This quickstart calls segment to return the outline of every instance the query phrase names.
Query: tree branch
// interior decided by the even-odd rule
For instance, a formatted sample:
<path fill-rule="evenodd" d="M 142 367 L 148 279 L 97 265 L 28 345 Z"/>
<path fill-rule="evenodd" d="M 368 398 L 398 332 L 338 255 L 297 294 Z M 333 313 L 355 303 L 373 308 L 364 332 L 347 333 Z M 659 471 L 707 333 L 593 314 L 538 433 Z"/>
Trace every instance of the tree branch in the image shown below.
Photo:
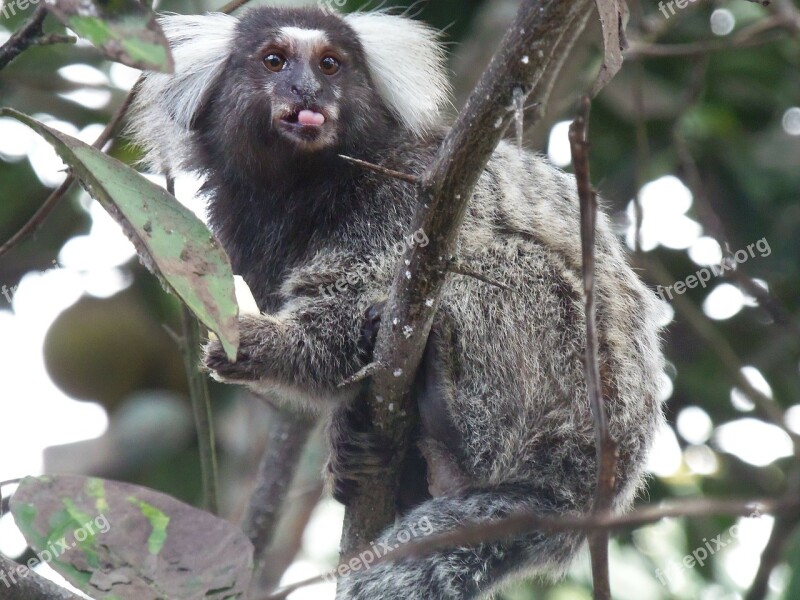
<path fill-rule="evenodd" d="M 256 486 L 250 498 L 248 508 L 241 527 L 254 546 L 254 582 L 258 581 L 260 573 L 264 567 L 263 561 L 271 544 L 282 513 L 286 496 L 315 421 L 308 415 L 276 407 L 272 414 L 267 445 L 261 459 L 256 478 Z"/>
<path fill-rule="evenodd" d="M 4 600 L 81 600 L 78 596 L 67 590 L 51 582 L 25 566 L 17 563 L 0 553 L 0 579 L 2 579 L 1 595 Z"/>
<path fill-rule="evenodd" d="M 745 600 L 764 600 L 769 590 L 769 579 L 772 572 L 782 558 L 784 549 L 788 541 L 795 532 L 798 524 L 798 517 L 779 516 L 774 522 L 772 532 L 767 544 L 761 555 L 759 567 L 753 582 L 745 597 Z"/>
<path fill-rule="evenodd" d="M 800 508 L 800 496 L 788 495 L 777 499 L 721 500 L 701 498 L 656 506 L 645 506 L 623 515 L 616 515 L 607 511 L 580 516 L 558 515 L 546 515 L 524 512 L 514 514 L 506 518 L 486 523 L 465 526 L 458 530 L 425 538 L 419 538 L 386 555 L 389 560 L 422 556 L 444 549 L 490 542 L 520 535 L 521 533 L 538 531 L 548 533 L 580 531 L 588 533 L 600 531 L 616 531 L 650 524 L 665 518 L 694 517 L 721 515 L 748 517 L 756 510 L 763 514 L 786 515 L 796 515 Z"/>
<path fill-rule="evenodd" d="M 35 11 L 29 20 L 17 31 L 0 47 L 0 71 L 4 68 L 20 54 L 31 46 L 36 44 L 36 40 L 40 38 L 44 35 L 42 27 L 47 14 L 47 8 L 45 4 L 41 4 Z"/>
<path fill-rule="evenodd" d="M 524 97 L 538 94 L 550 68 L 559 63 L 549 59 L 565 34 L 565 26 L 592 9 L 592 0 L 565 2 L 561 0 L 525 0 L 494 58 L 417 186 L 419 205 L 413 228 L 425 230 L 431 242 L 424 248 L 416 246 L 407 251 L 396 272 L 382 322 L 391 325 L 380 328 L 375 351 L 376 361 L 388 366 L 374 375 L 370 389 L 370 410 L 374 425 L 386 435 L 395 449 L 393 462 L 382 474 L 367 482 L 357 492 L 346 513 L 342 545 L 343 556 L 367 544 L 394 519 L 399 468 L 404 458 L 406 441 L 416 409 L 408 393 L 422 355 L 468 201 L 485 166 L 513 118 L 514 89 L 521 89 Z M 402 333 L 410 329 L 414 334 L 408 337 Z"/>

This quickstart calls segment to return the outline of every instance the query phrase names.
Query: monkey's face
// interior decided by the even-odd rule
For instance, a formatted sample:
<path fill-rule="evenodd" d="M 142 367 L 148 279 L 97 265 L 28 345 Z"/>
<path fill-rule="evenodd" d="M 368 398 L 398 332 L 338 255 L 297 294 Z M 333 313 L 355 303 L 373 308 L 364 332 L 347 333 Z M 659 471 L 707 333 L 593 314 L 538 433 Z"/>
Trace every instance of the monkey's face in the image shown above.
<path fill-rule="evenodd" d="M 303 149 L 317 150 L 335 143 L 337 136 L 337 122 L 340 116 L 339 101 L 341 94 L 342 70 L 347 68 L 348 58 L 342 50 L 331 43 L 324 31 L 282 26 L 252 57 L 262 68 L 263 87 L 271 100 L 272 126 L 277 132 Z"/>
<path fill-rule="evenodd" d="M 253 23 L 244 24 L 244 33 L 251 48 L 258 47 L 246 57 L 247 65 L 246 70 L 249 89 L 246 95 L 250 122 L 269 120 L 270 133 L 278 136 L 303 152 L 314 152 L 344 143 L 354 121 L 365 121 L 354 116 L 353 103 L 363 107 L 371 103 L 366 94 L 373 95 L 364 63 L 362 50 L 345 24 L 338 18 L 326 16 L 323 23 L 289 21 L 292 25 L 283 25 L 278 22 L 256 28 Z"/>

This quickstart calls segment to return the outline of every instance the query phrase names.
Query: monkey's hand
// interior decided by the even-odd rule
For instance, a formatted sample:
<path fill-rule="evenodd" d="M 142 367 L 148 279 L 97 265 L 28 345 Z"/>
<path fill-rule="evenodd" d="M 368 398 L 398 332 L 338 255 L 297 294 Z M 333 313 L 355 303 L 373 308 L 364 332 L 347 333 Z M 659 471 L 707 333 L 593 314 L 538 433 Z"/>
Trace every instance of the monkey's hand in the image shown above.
<path fill-rule="evenodd" d="M 209 341 L 205 348 L 204 355 L 204 361 L 205 367 L 215 379 L 222 382 L 233 383 L 246 383 L 256 381 L 264 377 L 269 368 L 265 362 L 267 346 L 273 341 L 280 328 L 279 322 L 275 319 L 267 316 L 244 315 L 239 317 L 240 342 L 235 363 L 230 361 L 220 341 L 215 338 Z"/>
<path fill-rule="evenodd" d="M 332 481 L 333 498 L 347 506 L 350 499 L 355 492 L 359 482 L 386 469 L 391 462 L 391 452 L 389 442 L 373 427 L 368 411 L 365 395 L 360 394 L 351 400 L 336 407 L 332 415 L 329 427 L 330 457 L 327 468 Z"/>
<path fill-rule="evenodd" d="M 297 297 L 276 314 L 244 315 L 239 318 L 240 344 L 236 361 L 229 361 L 220 343 L 215 340 L 206 345 L 205 366 L 219 381 L 246 385 L 256 393 L 293 391 L 288 396 L 301 396 L 315 404 L 350 396 L 355 390 L 355 384 L 342 389 L 338 386 L 364 367 L 364 361 L 359 355 L 358 343 L 366 309 L 358 305 L 359 295 L 335 297 Z"/>

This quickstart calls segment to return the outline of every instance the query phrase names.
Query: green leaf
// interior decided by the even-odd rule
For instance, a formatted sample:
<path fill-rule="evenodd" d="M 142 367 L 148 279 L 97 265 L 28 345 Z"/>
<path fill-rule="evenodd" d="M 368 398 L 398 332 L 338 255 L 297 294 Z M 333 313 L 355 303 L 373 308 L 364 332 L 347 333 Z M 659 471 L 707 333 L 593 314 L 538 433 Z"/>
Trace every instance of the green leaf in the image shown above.
<path fill-rule="evenodd" d="M 134 244 L 143 263 L 172 291 L 187 305 L 204 325 L 217 334 L 229 358 L 235 360 L 239 337 L 233 275 L 229 259 L 212 234 L 200 220 L 166 191 L 148 180 L 129 166 L 72 137 L 54 130 L 28 116 L 11 109 L 0 109 L 0 116 L 10 116 L 31 127 L 52 145 L 84 188 L 114 217 Z"/>
<path fill-rule="evenodd" d="M 239 528 L 206 512 L 194 508 L 166 495 L 142 487 L 100 479 L 74 476 L 25 477 L 11 499 L 11 511 L 18 526 L 37 555 L 83 592 L 99 600 L 140 600 L 206 598 L 245 598 L 252 574 L 253 546 Z"/>
<path fill-rule="evenodd" d="M 82 37 L 90 41 L 110 59 L 136 68 L 166 72 L 173 72 L 174 64 L 168 42 L 156 20 L 154 13 L 136 0 L 58 0 L 49 6 L 49 10 L 66 26 Z"/>

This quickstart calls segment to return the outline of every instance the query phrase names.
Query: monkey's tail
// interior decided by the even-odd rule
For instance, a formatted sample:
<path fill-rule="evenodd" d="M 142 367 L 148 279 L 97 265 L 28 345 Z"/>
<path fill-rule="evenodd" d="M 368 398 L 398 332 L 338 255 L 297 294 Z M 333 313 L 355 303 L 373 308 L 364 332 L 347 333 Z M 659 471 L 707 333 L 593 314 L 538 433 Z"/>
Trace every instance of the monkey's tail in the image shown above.
<path fill-rule="evenodd" d="M 555 534 L 527 533 L 500 541 L 445 550 L 424 557 L 382 562 L 373 566 L 368 565 L 376 555 L 382 556 L 415 539 L 456 530 L 466 524 L 477 524 L 505 517 L 516 511 L 531 511 L 544 514 L 562 515 L 566 512 L 562 503 L 557 502 L 545 492 L 522 485 L 508 484 L 499 487 L 469 490 L 457 496 L 435 498 L 424 503 L 407 514 L 394 526 L 390 528 L 355 560 L 350 561 L 347 572 L 339 582 L 337 600 L 466 600 L 484 597 L 507 579 L 527 572 L 559 577 L 583 543 L 583 536 L 572 532 Z"/>

